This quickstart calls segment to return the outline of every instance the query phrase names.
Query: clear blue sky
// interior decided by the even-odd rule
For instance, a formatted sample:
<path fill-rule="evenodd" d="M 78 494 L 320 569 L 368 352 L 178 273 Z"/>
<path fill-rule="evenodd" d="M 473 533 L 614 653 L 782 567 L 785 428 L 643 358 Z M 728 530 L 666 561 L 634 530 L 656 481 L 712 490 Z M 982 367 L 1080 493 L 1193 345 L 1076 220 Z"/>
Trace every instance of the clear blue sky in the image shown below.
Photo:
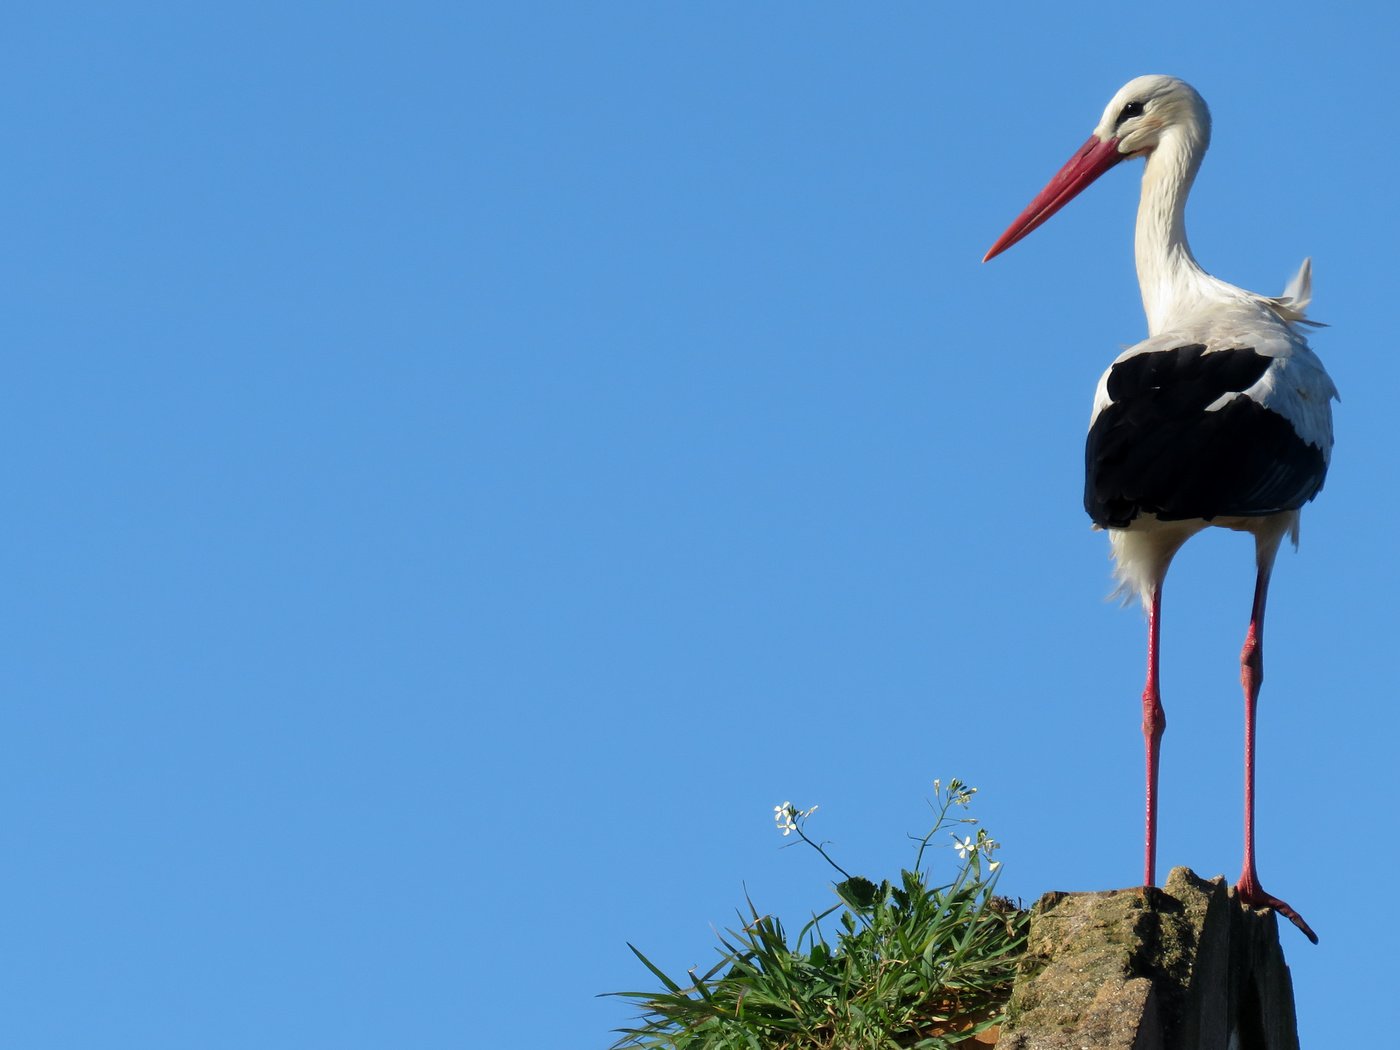
<path fill-rule="evenodd" d="M 1261 718 L 1260 872 L 1322 935 L 1320 948 L 1285 928 L 1305 1046 L 1329 1045 L 1339 1002 L 1384 1002 L 1395 822 L 1396 336 L 1395 13 L 1388 5 L 1178 4 L 1171 12 L 962 5 L 395 4 L 72 5 L 12 10 L 0 69 L 3 163 L 4 715 L 5 909 L 0 1044 L 47 1049 L 602 1047 L 630 1008 L 597 992 L 651 986 L 626 940 L 674 971 L 704 965 L 745 894 L 796 923 L 831 900 L 819 858 L 779 847 L 771 806 L 821 803 L 817 826 L 846 867 L 878 878 L 909 862 L 933 776 L 974 783 L 1012 895 L 1130 885 L 1140 870 L 1142 617 L 1108 603 L 1107 551 L 1080 508 L 1083 433 L 1097 375 L 1144 331 L 1130 252 L 1138 169 L 1125 165 L 1008 255 L 982 267 L 980 255 L 1089 131 L 1114 90 L 1144 71 L 1186 77 L 1212 104 L 1216 137 L 1188 213 L 1197 256 L 1224 279 L 1276 294 L 1306 254 L 1316 261 L 1316 345 L 1342 391 L 1332 474 L 1275 577 Z M 1165 594 L 1162 863 L 1235 878 L 1240 862 L 1241 706 L 1236 671 L 1253 581 L 1248 539 L 1226 534 L 1192 542 Z"/>

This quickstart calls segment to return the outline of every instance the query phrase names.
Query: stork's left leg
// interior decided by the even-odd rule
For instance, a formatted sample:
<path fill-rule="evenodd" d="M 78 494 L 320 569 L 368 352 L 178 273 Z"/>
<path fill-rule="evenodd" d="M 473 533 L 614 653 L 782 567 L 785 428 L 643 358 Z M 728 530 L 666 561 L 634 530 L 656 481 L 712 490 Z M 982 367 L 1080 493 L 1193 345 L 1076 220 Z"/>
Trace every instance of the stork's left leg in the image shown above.
<path fill-rule="evenodd" d="M 1241 900 L 1250 906 L 1271 908 L 1290 919 L 1314 944 L 1318 941 L 1316 934 L 1295 910 L 1285 902 L 1265 892 L 1260 885 L 1256 868 L 1254 842 L 1255 730 L 1257 702 L 1263 679 L 1263 633 L 1266 598 L 1273 560 L 1278 544 L 1277 538 L 1271 545 L 1261 539 L 1259 554 L 1259 567 L 1250 626 L 1241 656 L 1241 674 L 1245 700 L 1245 806 L 1244 865 L 1237 887 Z"/>

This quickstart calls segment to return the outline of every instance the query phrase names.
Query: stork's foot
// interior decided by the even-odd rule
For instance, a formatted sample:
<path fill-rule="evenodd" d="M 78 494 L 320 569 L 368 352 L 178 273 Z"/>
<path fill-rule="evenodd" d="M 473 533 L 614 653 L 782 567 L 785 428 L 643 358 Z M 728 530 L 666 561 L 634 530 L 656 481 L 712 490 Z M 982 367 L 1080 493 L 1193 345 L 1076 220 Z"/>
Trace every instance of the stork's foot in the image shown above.
<path fill-rule="evenodd" d="M 1236 889 L 1241 901 L 1248 906 L 1258 908 L 1269 908 L 1286 917 L 1314 944 L 1318 944 L 1318 937 L 1307 923 L 1292 906 L 1264 891 L 1260 885 L 1257 876 L 1250 872 L 1246 872 L 1237 884 Z"/>

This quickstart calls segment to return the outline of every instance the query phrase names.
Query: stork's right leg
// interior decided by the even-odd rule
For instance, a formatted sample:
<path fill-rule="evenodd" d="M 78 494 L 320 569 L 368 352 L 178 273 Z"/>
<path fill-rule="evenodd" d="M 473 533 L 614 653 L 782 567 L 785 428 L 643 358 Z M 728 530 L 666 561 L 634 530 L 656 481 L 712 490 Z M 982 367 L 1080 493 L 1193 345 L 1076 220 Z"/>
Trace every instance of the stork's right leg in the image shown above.
<path fill-rule="evenodd" d="M 1263 631 L 1267 594 L 1274 551 L 1269 549 L 1261 556 L 1250 625 L 1241 656 L 1241 677 L 1245 698 L 1245 729 L 1244 860 L 1242 873 L 1236 887 L 1241 900 L 1252 907 L 1269 907 L 1291 920 L 1315 945 L 1318 941 L 1317 935 L 1293 907 L 1263 890 L 1257 874 L 1254 842 L 1256 723 L 1258 697 L 1263 678 Z"/>
<path fill-rule="evenodd" d="M 1149 614 L 1147 679 L 1142 698 L 1143 710 L 1142 728 L 1146 754 L 1146 784 L 1145 885 L 1155 885 L 1155 862 L 1158 794 L 1159 747 L 1161 738 L 1166 727 L 1166 720 L 1160 697 L 1158 663 L 1161 587 L 1159 582 L 1153 589 Z"/>

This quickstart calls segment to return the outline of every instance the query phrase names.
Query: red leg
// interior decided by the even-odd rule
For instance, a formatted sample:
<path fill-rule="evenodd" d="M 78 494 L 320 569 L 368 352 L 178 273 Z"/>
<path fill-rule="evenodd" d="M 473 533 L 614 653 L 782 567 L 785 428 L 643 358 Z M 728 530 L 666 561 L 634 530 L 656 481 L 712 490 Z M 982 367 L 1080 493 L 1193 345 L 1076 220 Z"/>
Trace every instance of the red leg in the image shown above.
<path fill-rule="evenodd" d="M 1142 729 L 1145 743 L 1146 759 L 1146 820 L 1144 885 L 1155 885 L 1155 864 L 1157 817 L 1157 790 L 1159 763 L 1159 743 L 1166 726 L 1165 714 L 1160 700 L 1158 666 L 1161 584 L 1154 588 L 1149 614 L 1147 682 L 1142 696 L 1143 712 Z"/>
<path fill-rule="evenodd" d="M 1250 626 L 1241 655 L 1241 676 L 1245 699 L 1245 806 L 1244 865 L 1237 887 L 1241 901 L 1253 907 L 1269 907 L 1288 918 L 1315 944 L 1318 940 L 1316 934 L 1295 910 L 1285 902 L 1265 892 L 1260 885 L 1256 867 L 1254 841 L 1255 731 L 1258 694 L 1263 681 L 1263 633 L 1265 608 L 1271 565 L 1261 565 L 1257 581 Z"/>

